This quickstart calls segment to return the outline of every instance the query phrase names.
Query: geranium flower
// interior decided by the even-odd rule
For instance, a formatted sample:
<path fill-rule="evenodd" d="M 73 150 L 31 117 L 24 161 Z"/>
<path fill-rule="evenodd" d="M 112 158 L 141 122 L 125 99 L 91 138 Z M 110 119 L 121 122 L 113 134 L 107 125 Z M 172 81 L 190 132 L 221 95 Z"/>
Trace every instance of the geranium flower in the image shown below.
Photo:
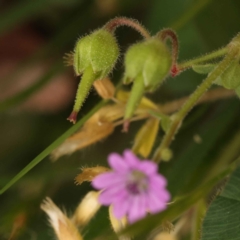
<path fill-rule="evenodd" d="M 140 160 L 129 150 L 125 150 L 123 156 L 123 157 L 116 153 L 109 154 L 108 162 L 113 171 L 101 174 L 92 180 L 92 186 L 99 190 L 104 190 L 100 193 L 99 200 L 100 204 L 108 206 L 113 205 L 113 213 L 116 218 L 120 219 L 125 216 L 126 216 L 129 222 L 132 223 L 144 217 L 149 212 L 154 214 L 166 209 L 167 202 L 170 200 L 170 194 L 165 188 L 167 183 L 166 179 L 158 173 L 158 167 L 156 163 L 148 160 Z"/>

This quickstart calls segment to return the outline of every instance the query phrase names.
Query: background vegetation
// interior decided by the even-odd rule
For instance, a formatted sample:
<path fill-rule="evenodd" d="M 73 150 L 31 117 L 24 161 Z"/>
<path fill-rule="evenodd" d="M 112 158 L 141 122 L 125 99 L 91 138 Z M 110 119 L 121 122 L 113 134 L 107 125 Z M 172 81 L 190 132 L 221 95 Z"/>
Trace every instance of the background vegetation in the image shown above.
<path fill-rule="evenodd" d="M 180 61 L 194 57 L 216 49 L 228 43 L 240 30 L 240 2 L 236 0 L 130 0 L 33 0 L 25 0 L 15 1 L 0 1 L 0 152 L 0 188 L 7 183 L 36 156 L 71 126 L 66 119 L 71 111 L 79 78 L 75 77 L 72 69 L 63 65 L 63 55 L 72 50 L 77 39 L 102 25 L 115 16 L 124 16 L 138 19 L 153 34 L 165 27 L 171 27 L 178 33 L 180 44 Z M 122 133 L 120 127 L 106 140 L 53 162 L 46 158 L 0 197 L 0 239 L 8 239 L 18 220 L 22 219 L 20 230 L 14 239 L 52 239 L 52 234 L 48 227 L 45 214 L 39 208 L 40 204 L 45 196 L 50 196 L 58 206 L 64 206 L 70 211 L 74 209 L 80 200 L 91 188 L 88 182 L 76 187 L 73 179 L 79 172 L 80 166 L 106 165 L 107 154 L 114 151 L 121 153 L 125 148 L 130 148 L 135 134 L 142 122 L 132 124 L 128 134 Z M 168 179 L 168 187 L 173 197 L 181 194 L 190 193 L 212 176 L 214 171 L 218 172 L 218 166 L 226 166 L 240 155 L 240 100 L 235 96 L 229 99 L 199 105 L 188 116 L 173 144 L 174 157 L 171 162 L 161 164 L 161 171 Z M 155 94 L 148 96 L 156 102 L 164 103 L 190 94 L 204 78 L 204 75 L 199 75 L 190 70 L 173 79 L 169 78 Z M 111 228 L 104 207 L 85 231 L 86 239 L 93 239 Z M 123 27 L 116 32 L 123 54 L 131 43 L 141 39 L 139 35 L 130 29 Z M 98 102 L 99 98 L 96 93 L 92 91 L 79 115 L 80 119 Z M 112 76 L 115 83 L 121 78 L 124 69 L 121 58 Z M 181 239 L 194 239 L 189 230 L 181 234 Z M 202 140 L 199 144 L 193 139 L 198 134 Z M 189 218 L 188 225 L 190 230 L 194 218 Z M 159 132 L 158 143 L 164 133 Z"/>

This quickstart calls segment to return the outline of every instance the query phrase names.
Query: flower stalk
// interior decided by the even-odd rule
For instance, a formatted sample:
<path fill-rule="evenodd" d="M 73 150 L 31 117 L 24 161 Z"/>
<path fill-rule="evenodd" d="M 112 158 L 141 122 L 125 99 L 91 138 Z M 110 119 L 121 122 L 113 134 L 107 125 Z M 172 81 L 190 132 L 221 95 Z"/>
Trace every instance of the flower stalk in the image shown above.
<path fill-rule="evenodd" d="M 210 53 L 203 56 L 192 59 L 179 64 L 178 63 L 178 67 L 179 71 L 183 71 L 187 69 L 192 67 L 193 65 L 198 64 L 202 64 L 204 62 L 210 61 L 217 58 L 224 56 L 228 52 L 228 48 L 226 47 L 224 47 L 216 51 L 214 51 Z"/>
<path fill-rule="evenodd" d="M 146 39 L 151 37 L 151 36 L 148 30 L 142 26 L 139 22 L 133 19 L 128 18 L 124 17 L 116 17 L 108 22 L 104 27 L 104 28 L 110 32 L 114 33 L 117 27 L 123 26 L 127 26 L 132 28 L 141 34 Z"/>
<path fill-rule="evenodd" d="M 179 72 L 179 68 L 177 63 L 179 48 L 179 44 L 177 34 L 171 29 L 162 29 L 157 35 L 162 41 L 166 41 L 167 39 L 171 39 L 170 40 L 172 44 L 172 61 L 171 74 L 173 77 L 177 75 Z"/>

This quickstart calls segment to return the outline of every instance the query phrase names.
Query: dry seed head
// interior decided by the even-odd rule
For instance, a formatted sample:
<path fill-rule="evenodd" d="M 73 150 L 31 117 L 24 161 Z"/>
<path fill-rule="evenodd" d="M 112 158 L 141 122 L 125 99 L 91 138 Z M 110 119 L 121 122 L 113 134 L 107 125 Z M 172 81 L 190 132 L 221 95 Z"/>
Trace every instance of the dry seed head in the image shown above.
<path fill-rule="evenodd" d="M 83 240 L 82 236 L 81 236 L 76 227 L 66 215 L 55 205 L 51 199 L 47 197 L 43 202 L 41 205 L 41 209 L 48 215 L 50 223 L 53 228 L 58 240 Z"/>
<path fill-rule="evenodd" d="M 105 78 L 103 79 L 97 80 L 93 83 L 94 87 L 99 95 L 100 96 L 104 99 L 112 99 L 114 97 L 115 91 L 115 87 L 112 83 L 109 78 Z"/>
<path fill-rule="evenodd" d="M 86 225 L 97 212 L 99 209 L 101 205 L 99 204 L 98 199 L 99 193 L 95 191 L 91 191 L 83 198 L 81 202 L 78 206 L 72 218 L 73 223 L 77 225 L 78 226 L 82 226 Z"/>

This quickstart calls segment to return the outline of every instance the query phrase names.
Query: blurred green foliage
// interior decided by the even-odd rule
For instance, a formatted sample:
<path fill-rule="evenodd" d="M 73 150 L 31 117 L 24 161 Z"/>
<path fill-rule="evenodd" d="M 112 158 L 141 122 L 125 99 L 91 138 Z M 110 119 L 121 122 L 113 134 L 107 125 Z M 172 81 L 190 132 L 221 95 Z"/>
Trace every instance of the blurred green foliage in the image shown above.
<path fill-rule="evenodd" d="M 166 1 L 160 0 L 70 0 L 66 1 L 58 0 L 45 1 L 41 0 L 0 1 L 0 50 L 1 54 L 0 69 L 0 96 L 6 91 L 13 90 L 23 72 L 29 71 L 29 78 L 32 82 L 25 89 L 0 100 L 0 141 L 1 145 L 0 158 L 0 185 L 1 189 L 11 178 L 67 130 L 71 125 L 65 119 L 71 111 L 74 95 L 66 100 L 66 104 L 56 110 L 50 111 L 41 111 L 20 107 L 28 100 L 47 86 L 54 79 L 65 73 L 76 87 L 79 80 L 74 75 L 72 71 L 62 65 L 62 58 L 65 53 L 72 50 L 78 37 L 100 27 L 111 18 L 118 16 L 131 17 L 137 19 L 147 27 L 152 34 L 165 27 L 172 27 L 178 34 L 180 42 L 180 61 L 200 55 L 226 45 L 239 30 L 240 14 L 240 2 L 235 0 L 170 0 Z M 129 134 L 122 134 L 121 128 L 117 128 L 114 134 L 104 141 L 72 155 L 64 157 L 53 163 L 47 158 L 37 166 L 0 197 L 0 239 L 8 239 L 17 216 L 22 213 L 26 219 L 16 239 L 52 239 L 52 234 L 49 230 L 45 214 L 41 211 L 39 206 L 45 196 L 50 196 L 57 205 L 63 206 L 71 212 L 77 205 L 80 200 L 91 188 L 89 184 L 76 186 L 73 179 L 77 174 L 81 166 L 92 166 L 96 164 L 106 165 L 107 155 L 111 152 L 121 152 L 126 148 L 130 147 L 140 123 L 132 124 Z M 206 103 L 196 107 L 188 116 L 183 125 L 173 144 L 174 157 L 171 162 L 161 164 L 161 171 L 167 178 L 169 182 L 169 189 L 173 197 L 188 194 L 202 186 L 210 177 L 218 174 L 240 155 L 239 131 L 240 105 L 239 99 L 234 98 L 213 103 Z M 157 102 L 162 103 L 190 94 L 204 78 L 190 70 L 172 79 L 170 77 L 157 92 L 149 97 Z M 14 68 L 5 75 L 1 74 L 5 60 L 15 61 L 15 49 L 24 49 L 24 34 L 20 34 L 17 44 L 11 37 L 5 38 L 15 32 L 19 33 L 23 27 L 37 35 L 41 42 L 32 52 L 25 57 L 20 58 Z M 103 208 L 84 231 L 86 239 L 95 239 L 101 233 L 112 232 L 106 212 L 106 208 Z M 130 29 L 122 28 L 116 32 L 123 53 L 130 45 L 140 39 L 140 36 Z M 78 118 L 85 116 L 100 99 L 93 91 L 89 96 Z M 30 71 L 37 66 L 42 66 L 46 61 L 48 68 L 42 72 L 40 77 L 31 76 Z M 123 71 L 121 58 L 113 75 L 113 79 L 115 83 L 121 78 Z M 201 136 L 202 143 L 193 142 L 193 137 L 196 133 Z M 50 94 L 53 99 L 58 90 L 57 85 Z M 158 144 L 163 134 L 159 131 Z M 8 39 L 8 48 L 4 48 L 6 39 Z"/>
<path fill-rule="evenodd" d="M 218 196 L 216 198 L 210 206 L 207 214 L 204 220 L 203 225 L 202 240 L 206 240 L 210 239 L 215 240 L 219 240 L 230 239 L 235 240 L 239 239 L 240 232 L 239 231 L 240 209 L 240 191 L 238 187 L 236 187 L 240 185 L 240 166 L 231 176 L 223 192 Z"/>

